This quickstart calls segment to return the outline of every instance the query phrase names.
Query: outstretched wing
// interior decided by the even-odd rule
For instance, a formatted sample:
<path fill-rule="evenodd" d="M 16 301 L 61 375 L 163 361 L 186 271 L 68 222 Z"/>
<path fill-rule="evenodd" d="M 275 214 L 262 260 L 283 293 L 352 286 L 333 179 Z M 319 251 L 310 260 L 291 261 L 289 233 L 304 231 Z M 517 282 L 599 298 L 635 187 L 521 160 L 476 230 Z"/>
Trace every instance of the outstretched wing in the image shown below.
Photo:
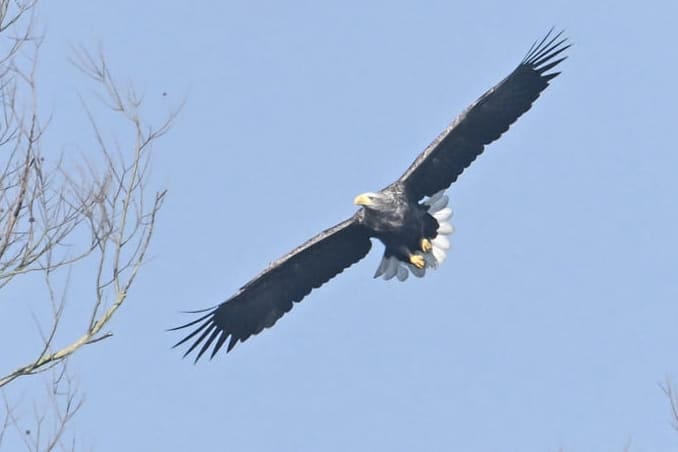
<path fill-rule="evenodd" d="M 227 349 L 229 352 L 238 341 L 242 342 L 248 338 L 274 325 L 276 321 L 291 309 L 294 302 L 300 302 L 312 289 L 317 288 L 342 271 L 365 256 L 372 247 L 368 231 L 358 222 L 357 215 L 319 234 L 280 259 L 272 263 L 261 273 L 241 288 L 234 296 L 217 306 L 200 312 L 207 312 L 199 318 L 171 330 L 177 330 L 195 326 L 194 330 L 174 346 L 176 347 L 187 342 L 193 341 L 184 356 L 198 349 L 195 362 L 213 345 L 210 358 L 214 356 L 230 337 Z"/>
<path fill-rule="evenodd" d="M 535 43 L 522 61 L 509 76 L 485 93 L 462 113 L 424 150 L 396 183 L 403 185 L 409 198 L 416 201 L 449 187 L 477 156 L 483 152 L 484 146 L 499 138 L 522 114 L 528 110 L 541 93 L 560 72 L 547 72 L 564 60 L 565 56 L 556 59 L 570 46 L 560 32 L 554 35 L 550 32 L 540 41 Z"/>

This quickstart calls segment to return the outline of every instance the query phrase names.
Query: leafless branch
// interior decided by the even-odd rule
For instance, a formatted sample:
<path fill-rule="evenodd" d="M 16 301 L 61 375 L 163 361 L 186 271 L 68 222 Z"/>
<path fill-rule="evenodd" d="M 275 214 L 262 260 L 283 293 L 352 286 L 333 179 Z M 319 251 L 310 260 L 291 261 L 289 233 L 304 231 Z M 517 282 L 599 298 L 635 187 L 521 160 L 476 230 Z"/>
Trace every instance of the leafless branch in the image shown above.
<path fill-rule="evenodd" d="M 674 389 L 674 385 L 671 379 L 667 377 L 664 383 L 660 383 L 660 387 L 666 396 L 669 402 L 671 417 L 671 425 L 674 429 L 674 430 L 678 431 L 678 396 Z"/>
<path fill-rule="evenodd" d="M 44 325 L 36 318 L 42 343 L 34 358 L 0 378 L 0 388 L 20 377 L 42 372 L 61 362 L 85 345 L 92 344 L 111 336 L 104 328 L 126 299 L 144 261 L 165 196 L 164 190 L 155 193 L 150 203 L 144 203 L 152 145 L 169 130 L 179 110 L 172 112 L 156 128 L 143 123 L 141 110 L 143 98 L 130 88 L 121 90 L 102 52 L 95 54 L 78 48 L 72 61 L 79 70 L 94 82 L 95 96 L 117 116 L 129 144 L 121 147 L 117 136 L 109 137 L 99 127 L 100 113 L 89 103 L 82 99 L 96 142 L 95 152 L 88 152 L 76 171 L 69 167 L 64 158 L 48 159 L 41 151 L 44 131 L 50 120 L 41 120 L 38 114 L 35 70 L 41 41 L 30 37 L 30 23 L 19 37 L 0 60 L 0 150 L 4 160 L 0 165 L 0 290 L 17 278 L 40 274 L 51 311 L 51 323 Z M 66 292 L 70 273 L 95 268 L 95 283 L 89 313 L 81 331 L 63 344 L 57 344 L 66 304 Z M 15 28 L 32 9 L 37 0 L 16 3 L 0 0 L 0 33 Z M 18 51 L 28 43 L 32 44 L 30 57 L 17 64 Z"/>
<path fill-rule="evenodd" d="M 23 364 L 13 366 L 3 359 L 0 370 L 0 449 L 10 436 L 27 451 L 75 450 L 75 439 L 68 429 L 84 401 L 68 368 L 68 358 L 82 348 L 111 337 L 107 325 L 126 300 L 144 262 L 166 194 L 165 190 L 154 192 L 147 187 L 153 146 L 171 127 L 181 106 L 153 127 L 144 121 L 143 96 L 133 89 L 118 84 L 102 52 L 91 53 L 81 48 L 74 52 L 73 63 L 92 83 L 95 92 L 80 96 L 93 134 L 93 145 L 85 147 L 81 155 L 55 155 L 43 152 L 45 135 L 52 117 L 40 115 L 37 69 L 42 39 L 34 33 L 36 0 L 0 0 L 0 290 L 9 290 L 20 281 L 31 281 L 32 300 L 14 302 L 12 297 L 0 297 L 0 303 L 24 303 L 36 326 L 34 337 L 40 340 Z M 77 310 L 68 307 L 71 277 L 93 282 L 89 296 L 77 296 Z M 46 392 L 32 400 L 32 420 L 28 420 L 26 407 L 31 404 L 19 389 L 25 384 L 45 383 Z M 0 323 L 3 328 L 15 319 L 2 317 Z M 39 373 L 44 375 L 40 380 L 21 378 Z M 106 129 L 115 131 L 108 135 L 100 125 L 106 123 Z M 6 355 L 0 346 L 0 357 Z"/>
<path fill-rule="evenodd" d="M 3 392 L 3 402 L 6 413 L 0 437 L 1 446 L 4 434 L 15 433 L 27 451 L 32 452 L 62 450 L 60 451 L 73 450 L 75 442 L 75 434 L 68 434 L 73 419 L 84 403 L 84 398 L 80 392 L 76 381 L 70 373 L 65 361 L 50 371 L 50 379 L 45 383 L 44 392 L 45 396 L 33 401 L 31 420 L 28 420 L 26 410 L 19 412 L 17 405 L 10 402 L 7 394 Z"/>
<path fill-rule="evenodd" d="M 87 162 L 87 177 L 79 181 L 63 168 L 45 169 L 38 151 L 40 133 L 35 141 L 30 140 L 20 170 L 13 169 L 14 195 L 8 198 L 8 205 L 0 223 L 5 232 L 0 245 L 0 287 L 18 275 L 38 271 L 44 274 L 54 315 L 51 327 L 43 336 L 44 346 L 35 359 L 0 378 L 0 388 L 21 376 L 34 374 L 66 358 L 85 345 L 94 343 L 111 335 L 101 331 L 123 303 L 143 263 L 166 191 L 157 192 L 148 208 L 143 203 L 149 158 L 153 143 L 168 131 L 176 115 L 176 111 L 156 128 L 143 125 L 139 111 L 142 101 L 131 91 L 126 97 L 121 94 L 103 56 L 95 57 L 86 52 L 76 54 L 78 67 L 97 83 L 108 100 L 106 104 L 115 112 L 122 115 L 134 139 L 132 157 L 128 158 L 120 151 L 112 151 L 109 142 L 102 134 L 90 109 L 85 105 L 105 168 L 98 172 L 93 163 Z M 55 272 L 65 267 L 71 271 L 74 264 L 94 259 L 96 267 L 96 286 L 88 324 L 82 333 L 69 344 L 55 350 L 53 342 L 64 306 L 64 297 L 55 297 L 51 282 Z M 65 241 L 83 232 L 83 225 L 89 238 L 84 246 L 69 253 Z M 55 187 L 51 186 L 59 175 L 63 183 Z M 25 133 L 20 136 L 32 137 L 33 132 Z"/>

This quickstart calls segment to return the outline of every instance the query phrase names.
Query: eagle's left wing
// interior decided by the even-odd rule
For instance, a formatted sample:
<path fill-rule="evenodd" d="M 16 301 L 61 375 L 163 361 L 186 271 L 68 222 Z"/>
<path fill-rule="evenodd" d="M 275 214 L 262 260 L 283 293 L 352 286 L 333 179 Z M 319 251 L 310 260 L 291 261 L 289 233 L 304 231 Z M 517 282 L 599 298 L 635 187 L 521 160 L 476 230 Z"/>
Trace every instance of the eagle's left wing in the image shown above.
<path fill-rule="evenodd" d="M 417 158 L 396 183 L 402 185 L 410 199 L 416 201 L 449 187 L 477 156 L 483 152 L 485 146 L 497 139 L 524 113 L 528 110 L 540 94 L 560 72 L 549 72 L 567 57 L 556 58 L 570 46 L 560 32 L 553 36 L 550 31 L 539 43 L 535 43 L 523 60 L 506 78 L 485 93 L 454 120 Z"/>

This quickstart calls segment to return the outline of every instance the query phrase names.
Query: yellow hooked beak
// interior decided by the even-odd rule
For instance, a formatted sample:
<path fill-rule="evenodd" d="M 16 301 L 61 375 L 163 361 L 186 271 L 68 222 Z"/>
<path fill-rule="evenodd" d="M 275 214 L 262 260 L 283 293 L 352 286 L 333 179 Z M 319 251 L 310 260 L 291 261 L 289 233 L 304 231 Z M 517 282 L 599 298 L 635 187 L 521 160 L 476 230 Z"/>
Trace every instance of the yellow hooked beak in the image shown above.
<path fill-rule="evenodd" d="M 354 202 L 355 205 L 366 206 L 372 205 L 372 201 L 368 195 L 364 193 L 359 195 L 355 197 Z"/>

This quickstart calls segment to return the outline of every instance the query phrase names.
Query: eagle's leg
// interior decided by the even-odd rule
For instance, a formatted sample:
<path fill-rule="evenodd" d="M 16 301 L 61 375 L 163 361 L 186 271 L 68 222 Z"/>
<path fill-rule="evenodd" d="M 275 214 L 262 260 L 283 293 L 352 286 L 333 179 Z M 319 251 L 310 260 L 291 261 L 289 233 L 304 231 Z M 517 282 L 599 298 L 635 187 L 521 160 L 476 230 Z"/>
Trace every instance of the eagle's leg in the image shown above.
<path fill-rule="evenodd" d="M 425 260 L 423 256 L 418 254 L 413 254 L 409 256 L 409 262 L 417 268 L 420 269 L 424 269 L 426 264 Z"/>
<path fill-rule="evenodd" d="M 420 246 L 421 250 L 425 253 L 427 253 L 431 251 L 433 247 L 431 242 L 427 237 L 426 239 L 425 237 L 421 239 Z"/>

